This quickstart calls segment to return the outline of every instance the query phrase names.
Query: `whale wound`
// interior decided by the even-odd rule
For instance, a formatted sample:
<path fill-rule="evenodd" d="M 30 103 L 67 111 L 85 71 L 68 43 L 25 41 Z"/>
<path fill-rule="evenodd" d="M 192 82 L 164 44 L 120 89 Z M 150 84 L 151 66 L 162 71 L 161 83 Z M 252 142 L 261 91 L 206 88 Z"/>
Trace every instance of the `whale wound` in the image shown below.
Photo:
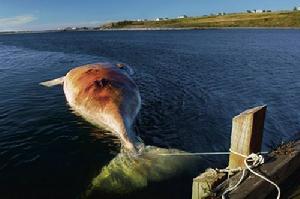
<path fill-rule="evenodd" d="M 111 82 L 110 80 L 103 78 L 99 80 L 96 80 L 95 83 L 98 88 L 99 87 L 103 88 L 104 87 L 108 86 Z"/>

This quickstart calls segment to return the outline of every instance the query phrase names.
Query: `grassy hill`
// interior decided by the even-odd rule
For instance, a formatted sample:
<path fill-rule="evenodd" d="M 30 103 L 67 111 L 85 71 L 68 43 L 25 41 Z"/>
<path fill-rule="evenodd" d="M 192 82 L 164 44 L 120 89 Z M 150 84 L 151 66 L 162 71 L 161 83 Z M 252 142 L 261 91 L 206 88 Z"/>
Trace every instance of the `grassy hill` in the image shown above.
<path fill-rule="evenodd" d="M 124 28 L 186 28 L 202 28 L 225 27 L 300 27 L 300 11 L 293 11 L 289 12 L 279 12 L 257 13 L 247 13 L 229 14 L 221 16 L 210 16 L 196 17 L 192 17 L 181 19 L 172 19 L 161 21 L 124 21 L 116 22 L 104 25 L 103 28 L 117 28 L 115 29 Z"/>

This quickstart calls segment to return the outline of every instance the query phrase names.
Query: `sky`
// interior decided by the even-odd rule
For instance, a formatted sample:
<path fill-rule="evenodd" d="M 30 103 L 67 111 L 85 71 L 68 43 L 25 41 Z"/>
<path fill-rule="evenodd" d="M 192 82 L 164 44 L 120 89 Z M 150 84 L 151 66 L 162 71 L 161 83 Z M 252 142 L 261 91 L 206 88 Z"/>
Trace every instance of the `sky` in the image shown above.
<path fill-rule="evenodd" d="M 159 17 L 165 17 L 172 18 L 184 14 L 190 16 L 198 16 L 221 12 L 242 12 L 250 9 L 292 10 L 294 6 L 300 6 L 300 0 L 0 0 L 0 31 L 19 30 L 42 30 L 62 28 L 69 26 L 95 26 L 112 21 L 142 19 L 153 19 Z"/>

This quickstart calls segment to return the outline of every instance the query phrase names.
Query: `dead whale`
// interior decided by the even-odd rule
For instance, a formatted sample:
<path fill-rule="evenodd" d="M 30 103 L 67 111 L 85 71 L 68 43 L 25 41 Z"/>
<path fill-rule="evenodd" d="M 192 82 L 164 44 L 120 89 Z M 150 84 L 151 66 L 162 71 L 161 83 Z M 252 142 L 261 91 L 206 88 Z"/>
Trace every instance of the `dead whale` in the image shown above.
<path fill-rule="evenodd" d="M 141 100 L 139 90 L 127 71 L 131 71 L 127 66 L 122 64 L 116 65 L 108 63 L 98 63 L 96 64 L 90 64 L 78 67 L 71 70 L 63 77 L 41 83 L 41 85 L 48 86 L 63 84 L 64 91 L 67 101 L 71 108 L 88 121 L 93 124 L 108 130 L 120 138 L 123 149 L 130 151 L 136 151 L 138 145 L 137 142 L 136 136 L 133 130 L 133 124 L 141 106 Z"/>
<path fill-rule="evenodd" d="M 96 191 L 104 191 L 118 193 L 129 192 L 142 187 L 147 186 L 149 182 L 164 180 L 184 171 L 189 172 L 193 171 L 192 167 L 196 166 L 197 157 L 174 156 L 175 153 L 182 153 L 183 151 L 172 149 L 167 149 L 151 146 L 144 146 L 142 142 L 135 133 L 133 126 L 136 118 L 141 107 L 141 99 L 139 91 L 136 85 L 130 76 L 134 72 L 129 66 L 122 64 L 98 63 L 77 67 L 71 70 L 63 77 L 40 83 L 41 85 L 49 87 L 56 85 L 63 85 L 64 93 L 68 103 L 73 110 L 85 119 L 91 123 L 102 128 L 105 128 L 120 138 L 122 148 L 124 153 L 120 153 L 101 169 L 98 175 L 92 181 L 90 186 L 87 191 L 88 195 Z"/>

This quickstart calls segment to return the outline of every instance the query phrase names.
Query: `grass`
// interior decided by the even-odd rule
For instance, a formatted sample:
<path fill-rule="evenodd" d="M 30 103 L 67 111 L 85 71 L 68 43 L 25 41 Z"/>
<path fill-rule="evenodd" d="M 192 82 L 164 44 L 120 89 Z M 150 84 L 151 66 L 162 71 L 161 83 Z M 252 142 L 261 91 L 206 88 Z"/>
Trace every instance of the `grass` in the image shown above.
<path fill-rule="evenodd" d="M 282 12 L 260 13 L 245 13 L 229 14 L 222 16 L 210 16 L 196 17 L 192 17 L 181 19 L 172 19 L 161 21 L 123 21 L 106 24 L 102 27 L 107 28 L 169 28 L 199 28 L 238 27 L 300 27 L 300 11 L 291 11 L 289 12 Z"/>

